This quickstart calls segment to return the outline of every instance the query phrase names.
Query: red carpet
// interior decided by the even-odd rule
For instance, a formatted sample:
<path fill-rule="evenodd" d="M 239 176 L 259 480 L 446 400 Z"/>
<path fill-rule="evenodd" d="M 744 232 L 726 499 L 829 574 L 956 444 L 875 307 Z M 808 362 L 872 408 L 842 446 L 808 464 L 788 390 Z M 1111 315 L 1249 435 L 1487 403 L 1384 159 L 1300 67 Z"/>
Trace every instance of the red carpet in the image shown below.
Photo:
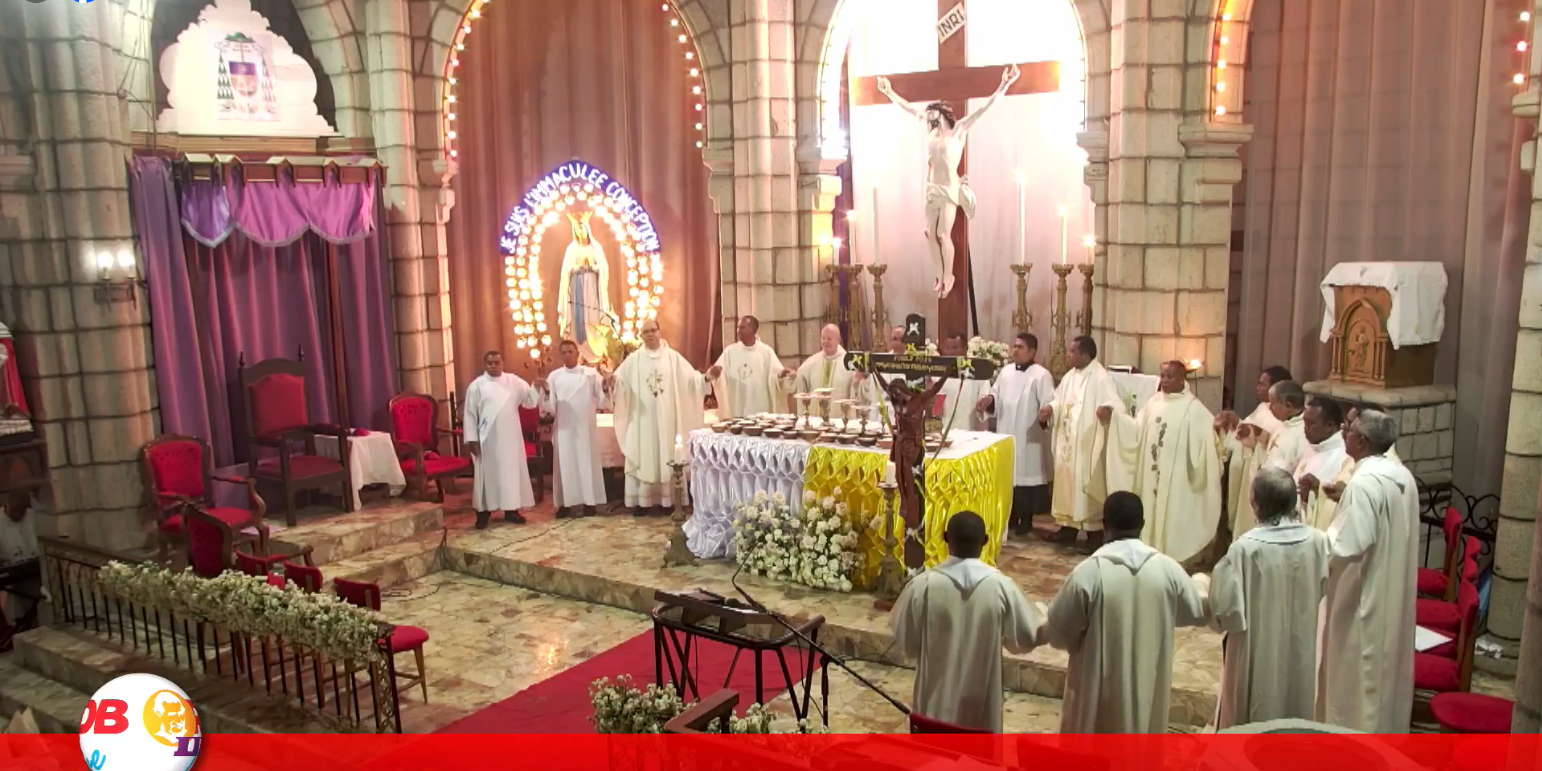
<path fill-rule="evenodd" d="M 649 630 L 506 699 L 440 729 L 437 733 L 592 733 L 589 687 L 594 680 L 630 675 L 635 687 L 644 688 L 655 681 L 654 636 Z M 741 693 L 741 711 L 755 699 L 754 653 L 745 651 L 734 666 L 734 647 L 696 637 L 691 650 L 691 670 L 702 695 L 709 695 L 726 686 Z M 764 699 L 769 702 L 787 688 L 776 654 L 763 653 Z M 789 647 L 785 654 L 793 682 L 801 684 L 803 651 Z M 667 661 L 664 670 L 664 683 L 671 682 Z M 724 685 L 732 665 L 732 678 Z"/>

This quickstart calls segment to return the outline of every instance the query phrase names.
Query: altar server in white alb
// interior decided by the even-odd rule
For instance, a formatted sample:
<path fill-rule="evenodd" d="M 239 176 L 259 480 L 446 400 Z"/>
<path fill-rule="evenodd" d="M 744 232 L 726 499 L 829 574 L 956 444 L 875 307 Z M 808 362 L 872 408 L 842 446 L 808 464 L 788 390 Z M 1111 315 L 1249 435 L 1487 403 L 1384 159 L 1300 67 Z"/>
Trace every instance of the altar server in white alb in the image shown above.
<path fill-rule="evenodd" d="M 1222 679 L 1215 723 L 1219 730 L 1250 723 L 1284 719 L 1310 720 L 1314 717 L 1319 611 L 1328 569 L 1327 537 L 1299 519 L 1296 481 L 1279 469 L 1263 469 L 1255 476 L 1250 495 L 1258 525 L 1235 541 L 1210 576 L 1195 576 L 1195 583 L 1207 597 L 1212 626 L 1224 634 Z"/>
<path fill-rule="evenodd" d="M 519 408 L 537 408 L 541 399 L 538 390 L 519 377 L 505 372 L 501 352 L 489 351 L 484 357 L 485 372 L 472 383 L 467 391 L 463 415 L 464 441 L 474 460 L 473 508 L 477 513 L 476 525 L 478 529 L 487 528 L 492 512 L 502 511 L 507 521 L 520 524 L 526 522 L 519 510 L 533 506 L 535 501 L 529 476 Z"/>
<path fill-rule="evenodd" d="M 1250 526 L 1252 513 L 1248 500 L 1251 481 L 1262 464 L 1265 446 L 1269 437 L 1280 430 L 1280 422 L 1271 412 L 1269 394 L 1273 385 L 1293 379 L 1290 373 L 1285 367 L 1276 365 L 1263 369 L 1254 387 L 1258 405 L 1246 418 L 1239 418 L 1235 412 L 1224 411 L 1216 418 L 1215 429 L 1223 437 L 1222 444 L 1223 463 L 1227 468 L 1226 510 L 1230 532 L 1239 534 L 1239 517 L 1242 524 Z"/>
<path fill-rule="evenodd" d="M 1303 414 L 1303 431 L 1307 445 L 1293 473 L 1302 503 L 1301 510 L 1303 523 L 1321 530 L 1327 529 L 1336 510 L 1336 503 L 1324 493 L 1323 487 L 1334 482 L 1350 460 L 1345 448 L 1342 409 L 1335 400 L 1319 397 L 1311 400 Z"/>
<path fill-rule="evenodd" d="M 558 518 L 594 515 L 596 507 L 606 503 L 599 447 L 594 437 L 596 412 L 609 404 L 606 382 L 596 369 L 581 364 L 579 347 L 575 341 L 565 340 L 558 346 L 563 366 L 547 376 L 547 392 L 542 402 L 542 411 L 553 416 L 554 483 L 553 494 Z"/>
<path fill-rule="evenodd" d="M 844 362 L 847 352 L 843 345 L 839 328 L 830 323 L 822 328 L 820 336 L 821 350 L 807 357 L 797 370 L 796 377 L 783 381 L 806 393 L 825 388 L 831 389 L 832 400 L 851 399 L 866 400 L 870 395 L 865 373 L 851 370 Z M 838 417 L 832 409 L 831 417 Z"/>
<path fill-rule="evenodd" d="M 894 606 L 893 623 L 896 645 L 917 662 L 912 708 L 921 715 L 960 726 L 998 733 L 1002 732 L 1003 689 L 1001 675 L 1003 646 L 1014 653 L 1027 653 L 1035 646 L 1042 620 L 1015 581 L 978 559 L 988 538 L 983 520 L 976 513 L 964 511 L 950 517 L 943 534 L 951 556 L 943 563 L 914 577 L 906 586 Z"/>
<path fill-rule="evenodd" d="M 1013 436 L 1014 442 L 1014 487 L 1009 526 L 1015 535 L 1025 535 L 1031 532 L 1034 516 L 1051 512 L 1050 483 L 1053 477 L 1053 461 L 1050 450 L 1050 435 L 1038 419 L 1039 411 L 1054 400 L 1055 388 L 1051 372 L 1035 362 L 1038 342 L 1035 335 L 1021 332 L 1013 342 L 1011 360 L 1003 369 L 988 393 L 979 400 L 976 410 L 984 414 L 994 412 L 997 419 L 996 433 Z"/>
<path fill-rule="evenodd" d="M 726 347 L 715 364 L 708 369 L 706 376 L 713 386 L 718 399 L 718 415 L 722 420 L 770 412 L 786 412 L 786 396 L 781 382 L 794 376 L 795 372 L 783 366 L 779 357 L 773 349 L 758 338 L 759 321 L 756 317 L 747 315 L 739 319 L 737 326 L 738 340 Z"/>
<path fill-rule="evenodd" d="M 939 394 L 935 415 L 944 425 L 956 430 L 987 431 L 988 427 L 987 415 L 977 408 L 984 397 L 989 394 L 992 383 L 985 379 L 950 378 L 945 381 Z M 963 334 L 955 332 L 944 336 L 940 351 L 941 355 L 963 357 L 968 353 L 968 342 Z"/>
<path fill-rule="evenodd" d="M 1070 652 L 1060 728 L 1062 734 L 1120 733 L 1166 733 L 1168 723 L 1174 628 L 1205 624 L 1202 596 L 1179 564 L 1138 539 L 1144 525 L 1141 500 L 1131 492 L 1118 491 L 1106 498 L 1102 517 L 1107 529 L 1107 543 L 1074 569 L 1049 606 L 1039 641 Z"/>
<path fill-rule="evenodd" d="M 643 346 L 627 357 L 615 374 L 613 391 L 615 429 L 625 461 L 625 502 L 635 516 L 669 512 L 675 501 L 673 473 L 668 462 L 683 459 L 683 443 L 690 432 L 703 425 L 703 401 L 707 388 L 706 379 L 661 338 L 657 321 L 650 319 L 643 322 L 641 330 Z"/>
<path fill-rule="evenodd" d="M 1398 422 L 1378 410 L 1361 410 L 1346 437 L 1347 452 L 1356 462 L 1355 471 L 1341 495 L 1338 510 L 1327 532 L 1330 556 L 1316 703 L 1317 721 L 1369 733 L 1401 733 L 1409 730 L 1413 697 L 1416 579 L 1418 560 L 1418 495 L 1414 477 L 1402 464 L 1385 456 L 1398 438 Z"/>
<path fill-rule="evenodd" d="M 1108 407 L 1113 410 L 1126 410 L 1127 398 L 1102 363 L 1096 361 L 1097 346 L 1089 336 L 1078 336 L 1067 347 L 1067 361 L 1071 368 L 1056 387 L 1054 402 L 1039 409 L 1038 422 L 1049 427 L 1053 449 L 1055 485 L 1052 490 L 1052 514 L 1058 529 L 1049 539 L 1054 542 L 1069 544 L 1075 541 L 1080 530 L 1088 534 L 1083 550 L 1089 554 L 1103 543 L 1102 498 L 1098 494 L 1107 487 L 1100 477 L 1105 473 L 1106 425 L 1095 417 L 1100 407 Z"/>
<path fill-rule="evenodd" d="M 1161 365 L 1158 392 L 1149 398 L 1136 417 L 1106 406 L 1097 408 L 1099 420 L 1109 424 L 1106 482 L 1110 490 L 1129 490 L 1138 494 L 1147 507 L 1142 540 L 1180 563 L 1189 563 L 1201 554 L 1214 538 L 1221 516 L 1221 472 L 1218 442 L 1213 430 L 1214 416 L 1187 388 L 1187 370 L 1183 362 L 1171 361 Z"/>

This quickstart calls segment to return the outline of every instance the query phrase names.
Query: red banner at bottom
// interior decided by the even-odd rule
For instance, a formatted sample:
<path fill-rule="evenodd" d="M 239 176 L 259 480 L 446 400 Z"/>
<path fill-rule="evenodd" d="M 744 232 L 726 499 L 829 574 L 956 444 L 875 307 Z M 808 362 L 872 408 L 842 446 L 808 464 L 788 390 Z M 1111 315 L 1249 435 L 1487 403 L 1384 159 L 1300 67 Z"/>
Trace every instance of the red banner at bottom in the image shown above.
<path fill-rule="evenodd" d="M 287 771 L 417 771 L 421 769 L 537 769 L 541 771 L 721 771 L 760 769 L 779 771 L 854 771 L 1004 768 L 1031 771 L 1112 771 L 1158 769 L 1189 771 L 1537 771 L 1542 769 L 1538 736 L 1400 735 L 1388 736 L 1297 733 L 1257 735 L 1064 736 L 1060 735 L 971 736 L 949 735 L 744 735 L 650 736 L 556 735 L 212 735 L 203 738 L 195 768 L 201 771 L 280 769 Z M 62 771 L 88 768 L 75 735 L 10 735 L 0 737 L 0 769 L 7 771 Z M 150 768 L 140 764 L 111 763 L 118 768 Z"/>

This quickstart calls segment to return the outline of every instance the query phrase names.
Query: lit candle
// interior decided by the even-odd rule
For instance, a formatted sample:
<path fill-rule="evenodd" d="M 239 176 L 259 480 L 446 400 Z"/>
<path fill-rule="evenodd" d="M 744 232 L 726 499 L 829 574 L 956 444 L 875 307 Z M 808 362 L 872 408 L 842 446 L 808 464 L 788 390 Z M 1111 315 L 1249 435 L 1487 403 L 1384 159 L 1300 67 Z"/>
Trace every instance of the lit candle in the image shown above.
<path fill-rule="evenodd" d="M 871 191 L 871 224 L 873 237 L 872 242 L 873 256 L 872 263 L 879 263 L 881 259 L 878 224 L 878 188 L 875 184 Z"/>
<path fill-rule="evenodd" d="M 1024 169 L 1017 172 L 1019 207 L 1019 236 L 1018 241 L 1019 265 L 1026 265 L 1026 187 L 1027 173 Z"/>
<path fill-rule="evenodd" d="M 883 481 L 888 484 L 892 484 L 896 482 L 896 467 L 895 463 L 891 461 L 886 464 Z"/>
<path fill-rule="evenodd" d="M 856 262 L 858 257 L 858 242 L 856 239 L 856 233 L 859 221 L 856 211 L 853 210 L 846 213 L 848 223 L 847 230 L 847 241 L 850 245 L 850 253 L 852 262 Z M 834 260 L 839 261 L 839 249 L 840 239 L 835 239 L 837 253 Z"/>
<path fill-rule="evenodd" d="M 843 241 L 840 237 L 836 237 L 831 240 L 831 246 L 832 250 L 831 259 L 832 263 L 838 263 L 842 262 L 841 255 L 841 250 L 843 245 Z"/>
<path fill-rule="evenodd" d="M 684 457 L 684 448 L 682 436 L 677 435 L 675 445 L 675 457 L 677 461 L 683 461 Z"/>
<path fill-rule="evenodd" d="M 1062 256 L 1061 263 L 1066 265 L 1068 257 L 1068 208 L 1065 206 L 1060 206 L 1058 210 L 1058 214 L 1061 220 L 1062 230 Z"/>
<path fill-rule="evenodd" d="M 1089 234 L 1083 237 L 1083 244 L 1086 250 L 1087 256 L 1087 264 L 1092 265 L 1094 258 L 1094 251 L 1096 240 L 1094 235 Z"/>

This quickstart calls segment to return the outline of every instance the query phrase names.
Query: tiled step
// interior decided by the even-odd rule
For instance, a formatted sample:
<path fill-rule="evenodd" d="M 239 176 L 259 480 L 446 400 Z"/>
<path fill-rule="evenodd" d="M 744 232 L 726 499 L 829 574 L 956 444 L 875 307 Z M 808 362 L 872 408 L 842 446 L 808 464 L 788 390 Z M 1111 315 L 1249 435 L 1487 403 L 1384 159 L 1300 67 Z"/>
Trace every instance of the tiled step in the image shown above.
<path fill-rule="evenodd" d="M 45 733 L 78 733 L 80 716 L 90 695 L 24 668 L 15 654 L 0 657 L 0 720 L 8 720 L 18 712 L 30 708 L 40 730 Z"/>
<path fill-rule="evenodd" d="M 276 553 L 295 551 L 304 546 L 311 546 L 314 564 L 325 566 L 408 541 L 427 533 L 440 533 L 443 529 L 443 506 L 436 503 L 392 499 L 387 502 L 371 503 L 362 510 L 347 514 L 335 513 L 322 517 L 303 517 L 299 525 L 276 532 L 272 536 L 272 550 Z"/>

